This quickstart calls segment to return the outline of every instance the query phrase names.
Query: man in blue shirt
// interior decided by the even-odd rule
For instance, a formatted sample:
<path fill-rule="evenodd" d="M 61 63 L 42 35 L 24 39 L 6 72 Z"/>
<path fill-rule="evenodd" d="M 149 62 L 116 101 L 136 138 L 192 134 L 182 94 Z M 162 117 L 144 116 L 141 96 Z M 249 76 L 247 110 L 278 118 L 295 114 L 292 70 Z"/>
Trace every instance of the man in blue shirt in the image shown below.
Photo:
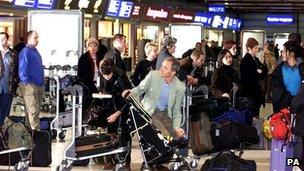
<path fill-rule="evenodd" d="M 38 39 L 39 37 L 36 31 L 31 30 L 27 34 L 27 45 L 22 50 L 19 55 L 19 72 L 20 82 L 19 86 L 20 92 L 20 96 L 24 99 L 25 105 L 26 110 L 25 115 L 26 116 L 25 125 L 29 127 L 33 130 L 40 130 L 40 122 L 39 117 L 44 91 L 44 73 L 41 56 L 36 47 L 38 44 Z"/>
<path fill-rule="evenodd" d="M 1 50 L 0 57 L 2 62 L 1 64 L 2 72 L 2 76 L 0 79 L 0 133 L 2 132 L 1 129 L 5 119 L 10 113 L 11 104 L 13 99 L 13 94 L 15 93 L 17 82 L 18 84 L 18 70 L 17 66 L 18 62 L 17 55 L 15 51 L 9 48 L 8 44 L 9 36 L 6 32 L 0 32 L 0 52 Z"/>

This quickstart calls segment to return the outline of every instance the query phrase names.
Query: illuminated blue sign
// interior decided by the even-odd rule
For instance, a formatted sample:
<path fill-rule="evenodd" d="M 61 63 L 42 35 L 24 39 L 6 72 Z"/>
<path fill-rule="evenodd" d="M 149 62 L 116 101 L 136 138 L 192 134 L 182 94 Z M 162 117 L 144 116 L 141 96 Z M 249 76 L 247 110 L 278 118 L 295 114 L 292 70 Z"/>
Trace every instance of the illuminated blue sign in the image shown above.
<path fill-rule="evenodd" d="M 294 17 L 291 15 L 268 15 L 266 19 L 267 23 L 270 24 L 293 24 L 294 22 Z"/>
<path fill-rule="evenodd" d="M 16 6 L 21 6 L 31 8 L 48 9 L 52 9 L 54 5 L 55 1 L 56 0 L 14 0 L 13 3 Z"/>
<path fill-rule="evenodd" d="M 195 12 L 194 22 L 200 23 L 204 25 L 202 26 L 211 26 L 211 22 L 213 17 L 213 15 L 209 15 L 211 14 L 197 12 L 196 14 Z"/>
<path fill-rule="evenodd" d="M 108 9 L 107 10 L 106 15 L 112 17 L 116 17 L 129 18 L 131 14 L 133 6 L 133 2 L 128 1 L 114 0 L 110 0 L 108 5 Z"/>
<path fill-rule="evenodd" d="M 228 29 L 236 30 L 240 30 L 241 26 L 241 20 L 233 18 L 229 18 Z"/>
<path fill-rule="evenodd" d="M 212 25 L 213 28 L 227 29 L 228 28 L 229 18 L 230 17 L 224 16 L 215 15 L 213 18 Z"/>
<path fill-rule="evenodd" d="M 214 13 L 225 13 L 225 6 L 223 5 L 218 5 L 210 4 L 208 7 L 208 11 Z"/>

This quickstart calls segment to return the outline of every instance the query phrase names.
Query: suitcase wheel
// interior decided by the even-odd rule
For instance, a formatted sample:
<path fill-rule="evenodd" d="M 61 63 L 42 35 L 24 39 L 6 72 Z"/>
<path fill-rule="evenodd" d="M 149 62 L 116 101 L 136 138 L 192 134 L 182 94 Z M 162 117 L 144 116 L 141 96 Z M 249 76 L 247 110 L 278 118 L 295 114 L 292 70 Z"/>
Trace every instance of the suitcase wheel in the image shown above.
<path fill-rule="evenodd" d="M 61 131 L 58 135 L 58 137 L 61 141 L 64 140 L 66 133 L 65 129 L 64 131 Z"/>
<path fill-rule="evenodd" d="M 72 165 L 67 163 L 63 163 L 62 161 L 62 164 L 57 166 L 56 169 L 56 171 L 71 171 L 72 169 Z"/>
<path fill-rule="evenodd" d="M 21 161 L 17 163 L 14 167 L 15 171 L 28 171 L 29 167 L 29 160 L 24 160 L 26 161 Z"/>
<path fill-rule="evenodd" d="M 192 168 L 196 168 L 198 164 L 198 159 L 192 159 L 194 160 L 190 161 L 190 167 Z"/>

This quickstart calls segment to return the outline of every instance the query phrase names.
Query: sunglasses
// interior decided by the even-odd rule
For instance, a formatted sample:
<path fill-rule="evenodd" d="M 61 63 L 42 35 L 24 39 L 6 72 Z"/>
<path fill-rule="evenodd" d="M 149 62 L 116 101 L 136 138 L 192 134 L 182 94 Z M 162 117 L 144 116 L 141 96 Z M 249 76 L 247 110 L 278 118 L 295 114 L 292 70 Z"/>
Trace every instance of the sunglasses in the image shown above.
<path fill-rule="evenodd" d="M 98 68 L 101 70 L 107 70 L 111 69 L 111 66 L 102 66 Z"/>

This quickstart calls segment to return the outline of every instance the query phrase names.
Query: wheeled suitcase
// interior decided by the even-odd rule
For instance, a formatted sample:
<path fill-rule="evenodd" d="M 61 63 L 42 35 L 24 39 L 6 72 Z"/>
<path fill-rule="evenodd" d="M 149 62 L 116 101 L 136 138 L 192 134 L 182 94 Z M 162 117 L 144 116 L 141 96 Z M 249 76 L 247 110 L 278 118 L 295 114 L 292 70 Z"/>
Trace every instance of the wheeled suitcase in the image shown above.
<path fill-rule="evenodd" d="M 35 166 L 41 167 L 45 167 L 51 164 L 52 160 L 51 140 L 51 135 L 49 131 L 41 130 L 42 131 L 37 131 L 35 132 L 33 137 L 35 145 L 32 152 L 32 165 Z"/>
<path fill-rule="evenodd" d="M 204 154 L 211 152 L 213 150 L 213 146 L 210 133 L 211 123 L 205 113 L 201 113 L 201 118 L 200 118 L 197 120 L 192 120 L 191 118 L 190 124 L 190 128 L 189 132 L 190 140 L 191 147 L 193 154 L 198 155 L 198 156 Z"/>
<path fill-rule="evenodd" d="M 286 166 L 286 158 L 293 158 L 293 153 L 294 153 L 292 144 L 285 141 L 287 140 L 283 139 L 277 139 L 273 138 L 271 144 L 271 156 L 270 171 L 292 171 L 292 166 Z"/>

